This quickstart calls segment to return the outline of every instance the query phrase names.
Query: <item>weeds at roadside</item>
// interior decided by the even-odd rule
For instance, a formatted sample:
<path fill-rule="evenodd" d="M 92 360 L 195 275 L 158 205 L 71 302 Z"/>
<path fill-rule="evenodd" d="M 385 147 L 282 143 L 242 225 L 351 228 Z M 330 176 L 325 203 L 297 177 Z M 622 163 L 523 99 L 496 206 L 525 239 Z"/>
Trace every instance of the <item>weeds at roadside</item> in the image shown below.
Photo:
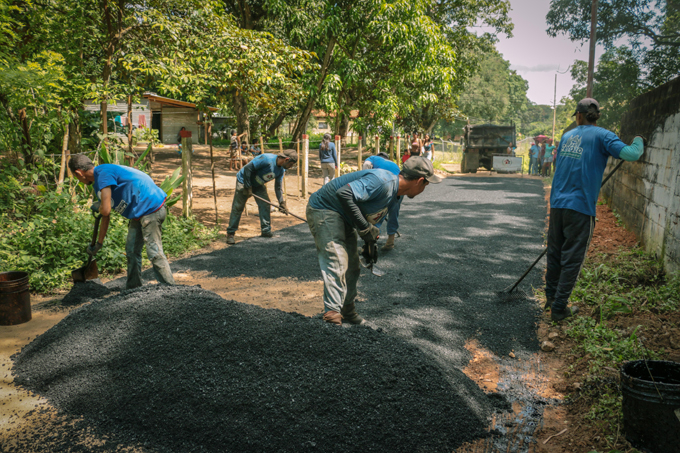
<path fill-rule="evenodd" d="M 598 255 L 587 259 L 570 300 L 581 306 L 585 315 L 577 317 L 567 325 L 566 335 L 574 341 L 571 356 L 571 364 L 565 374 L 571 381 L 579 380 L 578 385 L 571 387 L 579 390 L 568 396 L 571 403 L 580 405 L 587 421 L 600 429 L 609 452 L 615 452 L 623 446 L 623 436 L 619 434 L 622 426 L 622 400 L 619 388 L 619 368 L 625 361 L 642 359 L 653 360 L 663 358 L 667 351 L 658 345 L 649 347 L 644 344 L 651 343 L 646 332 L 647 326 L 643 319 L 670 315 L 680 307 L 680 273 L 666 275 L 660 262 L 654 257 L 638 249 L 634 249 L 610 255 Z"/>

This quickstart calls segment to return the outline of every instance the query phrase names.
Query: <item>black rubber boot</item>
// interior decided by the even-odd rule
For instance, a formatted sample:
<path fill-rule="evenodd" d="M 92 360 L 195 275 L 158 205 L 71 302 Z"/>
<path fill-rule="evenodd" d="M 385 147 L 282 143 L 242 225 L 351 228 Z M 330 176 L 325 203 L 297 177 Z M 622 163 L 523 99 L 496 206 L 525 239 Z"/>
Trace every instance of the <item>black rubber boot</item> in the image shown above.
<path fill-rule="evenodd" d="M 555 322 L 559 322 L 567 318 L 575 316 L 579 311 L 579 307 L 568 307 L 563 311 L 559 312 L 552 310 L 551 315 L 551 320 Z"/>
<path fill-rule="evenodd" d="M 553 302 L 554 302 L 554 298 L 547 298 L 546 302 L 544 306 L 544 310 L 551 310 Z"/>
<path fill-rule="evenodd" d="M 272 238 L 274 236 L 272 232 L 271 231 L 261 232 L 261 237 L 270 238 Z"/>

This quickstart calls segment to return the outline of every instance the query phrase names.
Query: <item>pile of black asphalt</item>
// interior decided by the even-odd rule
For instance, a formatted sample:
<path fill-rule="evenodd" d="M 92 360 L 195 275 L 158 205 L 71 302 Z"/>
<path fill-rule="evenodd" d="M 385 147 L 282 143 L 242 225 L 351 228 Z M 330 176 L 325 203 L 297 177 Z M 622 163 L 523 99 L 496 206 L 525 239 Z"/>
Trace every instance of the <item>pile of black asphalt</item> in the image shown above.
<path fill-rule="evenodd" d="M 99 298 L 109 295 L 112 290 L 105 285 L 98 279 L 94 280 L 90 280 L 83 282 L 75 282 L 68 294 L 64 296 L 60 303 L 61 306 L 75 306 Z"/>
<path fill-rule="evenodd" d="M 81 416 L 110 440 L 110 445 L 145 446 L 148 451 L 169 452 L 282 451 L 364 452 L 368 451 L 449 452 L 464 442 L 487 435 L 486 419 L 503 399 L 489 398 L 460 372 L 456 384 L 451 384 L 439 367 L 419 349 L 400 339 L 364 326 L 345 329 L 302 316 L 226 300 L 197 287 L 152 285 L 94 301 L 70 313 L 64 320 L 24 348 L 15 358 L 15 382 L 47 398 L 58 409 L 73 416 Z"/>
<path fill-rule="evenodd" d="M 369 321 L 369 327 L 337 328 L 312 319 L 222 300 L 209 292 L 185 288 L 126 291 L 75 310 L 61 323 L 26 347 L 16 359 L 17 382 L 48 397 L 49 401 L 67 413 L 85 417 L 107 432 L 119 433 L 123 443 L 139 441 L 157 451 L 312 451 L 450 451 L 462 442 L 487 434 L 488 416 L 499 407 L 508 407 L 504 397 L 489 398 L 460 371 L 472 357 L 464 346 L 471 338 L 507 360 L 509 352 L 521 360 L 539 350 L 535 327 L 540 313 L 535 300 L 502 301 L 496 293 L 514 282 L 543 249 L 546 207 L 542 182 L 531 178 L 450 178 L 402 204 L 396 249 L 381 254 L 377 266 L 388 273 L 380 278 L 361 271 L 357 311 Z M 230 247 L 172 263 L 173 272 L 207 271 L 216 277 L 292 277 L 304 281 L 320 281 L 321 275 L 313 240 L 306 224 L 277 231 L 274 238 L 253 238 Z M 541 284 L 542 263 L 519 286 L 528 292 Z M 78 342 L 92 345 L 78 349 Z"/>

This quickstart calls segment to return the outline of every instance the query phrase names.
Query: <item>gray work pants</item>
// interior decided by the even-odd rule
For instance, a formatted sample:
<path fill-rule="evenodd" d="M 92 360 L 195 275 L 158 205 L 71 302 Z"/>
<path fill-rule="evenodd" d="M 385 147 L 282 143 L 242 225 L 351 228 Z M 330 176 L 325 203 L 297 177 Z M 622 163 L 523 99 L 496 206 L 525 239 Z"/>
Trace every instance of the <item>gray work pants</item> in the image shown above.
<path fill-rule="evenodd" d="M 323 299 L 325 311 L 332 311 L 341 312 L 343 306 L 348 306 L 354 303 L 357 292 L 357 284 L 360 273 L 360 266 L 357 242 L 357 234 L 353 227 L 346 223 L 339 213 L 329 210 L 317 210 L 308 205 L 306 212 L 307 222 L 315 241 L 320 266 L 324 283 L 324 294 Z"/>
<path fill-rule="evenodd" d="M 130 220 L 126 244 L 127 264 L 128 264 L 126 289 L 130 289 L 142 286 L 142 247 L 146 244 L 147 255 L 153 266 L 154 273 L 159 283 L 174 285 L 175 283 L 168 261 L 163 251 L 161 233 L 161 228 L 167 214 L 166 207 L 162 206 L 158 211 L 135 220 Z"/>
<path fill-rule="evenodd" d="M 233 199 L 229 222 L 227 230 L 227 234 L 235 234 L 238 228 L 242 214 L 248 199 L 243 193 L 244 186 L 237 181 L 235 192 Z M 263 201 L 256 198 L 258 209 L 262 233 L 267 233 L 271 231 L 271 218 L 270 214 L 271 210 L 270 205 Z M 268 201 L 269 197 L 265 185 L 255 185 L 251 187 L 253 194 Z"/>

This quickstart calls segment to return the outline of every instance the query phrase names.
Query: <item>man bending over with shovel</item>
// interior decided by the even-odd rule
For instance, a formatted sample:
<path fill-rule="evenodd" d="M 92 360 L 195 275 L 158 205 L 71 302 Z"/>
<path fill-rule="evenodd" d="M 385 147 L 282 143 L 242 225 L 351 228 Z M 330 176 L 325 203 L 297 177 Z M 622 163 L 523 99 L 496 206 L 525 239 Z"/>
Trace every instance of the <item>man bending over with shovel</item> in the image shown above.
<path fill-rule="evenodd" d="M 578 312 L 578 307 L 567 307 L 568 300 L 577 280 L 589 246 L 595 224 L 596 206 L 604 172 L 609 156 L 628 161 L 637 161 L 643 153 L 643 138 L 635 137 L 632 144 L 627 146 L 614 133 L 595 125 L 600 116 L 598 101 L 591 98 L 583 98 L 578 104 L 575 113 L 577 127 L 563 135 L 557 153 L 557 163 L 550 196 L 550 211 L 547 252 L 546 287 L 547 302 L 544 309 L 551 309 L 551 319 L 556 322 L 572 316 Z"/>
<path fill-rule="evenodd" d="M 399 197 L 388 207 L 387 222 L 387 230 L 388 238 L 381 250 L 386 251 L 393 250 L 395 238 L 399 226 L 398 219 L 401 203 L 404 197 Z M 398 165 L 390 160 L 388 155 L 382 151 L 376 155 L 371 156 L 364 161 L 362 168 L 363 170 L 374 169 L 381 169 L 389 171 L 397 176 L 401 172 Z M 375 225 L 379 230 L 382 223 L 382 221 Z"/>
<path fill-rule="evenodd" d="M 146 244 L 147 255 L 152 264 L 156 278 L 159 283 L 175 285 L 168 261 L 163 252 L 161 233 L 161 227 L 166 217 L 165 199 L 167 194 L 156 185 L 148 175 L 136 169 L 121 165 L 105 164 L 95 167 L 90 159 L 82 154 L 75 154 L 70 158 L 69 167 L 71 171 L 81 183 L 94 186 L 95 193 L 100 202 L 93 203 L 93 209 L 103 215 L 97 243 L 87 247 L 87 253 L 93 256 L 102 248 L 107 233 L 111 211 L 117 212 L 125 218 L 130 219 L 126 244 L 127 267 L 127 279 L 126 288 L 130 289 L 142 286 L 141 268 L 142 264 L 142 246 Z"/>
<path fill-rule="evenodd" d="M 439 183 L 442 179 L 435 175 L 432 163 L 423 157 L 415 156 L 406 161 L 402 171 L 398 176 L 388 171 L 379 169 L 353 172 L 332 180 L 311 196 L 306 213 L 307 221 L 315 242 L 324 284 L 324 321 L 341 326 L 342 318 L 353 324 L 362 324 L 365 320 L 357 314 L 354 300 L 357 294 L 357 284 L 360 273 L 359 253 L 357 243 L 357 232 L 364 242 L 363 255 L 370 267 L 378 260 L 376 242 L 380 230 L 374 226 L 386 216 L 389 207 L 397 198 L 405 195 L 412 198 L 421 193 L 429 183 Z"/>
<path fill-rule="evenodd" d="M 269 153 L 259 155 L 237 172 L 237 180 L 227 232 L 227 244 L 235 244 L 235 232 L 237 231 L 242 213 L 246 205 L 248 198 L 254 194 L 268 202 L 269 198 L 265 184 L 275 178 L 275 191 L 280 207 L 280 212 L 287 213 L 286 203 L 283 197 L 282 183 L 286 168 L 290 169 L 297 164 L 297 153 L 292 150 L 286 150 L 277 155 Z M 261 229 L 261 236 L 271 238 L 270 206 L 264 201 L 256 199 L 258 207 Z"/>

